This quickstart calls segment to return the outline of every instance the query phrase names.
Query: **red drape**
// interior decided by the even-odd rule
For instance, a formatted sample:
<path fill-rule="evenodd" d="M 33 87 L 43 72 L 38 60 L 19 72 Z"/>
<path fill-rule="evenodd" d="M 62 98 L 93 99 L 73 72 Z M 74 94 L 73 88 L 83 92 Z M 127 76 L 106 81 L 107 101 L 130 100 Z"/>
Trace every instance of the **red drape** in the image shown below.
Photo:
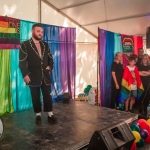
<path fill-rule="evenodd" d="M 139 48 L 143 48 L 143 40 L 141 36 L 133 36 L 134 38 L 134 54 L 137 54 L 138 56 L 138 50 Z"/>

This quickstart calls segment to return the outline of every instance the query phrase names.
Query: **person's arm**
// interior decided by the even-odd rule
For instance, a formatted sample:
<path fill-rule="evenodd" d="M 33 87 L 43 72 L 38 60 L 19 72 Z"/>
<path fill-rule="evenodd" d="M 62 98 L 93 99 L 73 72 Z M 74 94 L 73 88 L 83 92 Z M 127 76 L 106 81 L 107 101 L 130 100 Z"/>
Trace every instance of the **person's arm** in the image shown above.
<path fill-rule="evenodd" d="M 116 78 L 115 72 L 112 71 L 112 75 L 114 82 L 116 86 L 116 89 L 119 89 L 119 85 Z"/>
<path fill-rule="evenodd" d="M 20 48 L 19 55 L 19 67 L 20 69 L 25 82 L 28 83 L 30 82 L 30 79 L 28 75 L 30 74 L 29 69 L 28 71 L 28 67 L 27 63 L 28 65 L 27 58 L 28 56 L 25 44 L 23 43 L 22 43 Z"/>
<path fill-rule="evenodd" d="M 150 75 L 150 71 L 139 71 L 140 76 L 149 76 Z"/>
<path fill-rule="evenodd" d="M 48 65 L 46 69 L 48 70 L 52 70 L 53 68 L 53 63 L 54 65 L 53 58 L 53 57 L 50 51 L 49 45 L 48 47 Z"/>

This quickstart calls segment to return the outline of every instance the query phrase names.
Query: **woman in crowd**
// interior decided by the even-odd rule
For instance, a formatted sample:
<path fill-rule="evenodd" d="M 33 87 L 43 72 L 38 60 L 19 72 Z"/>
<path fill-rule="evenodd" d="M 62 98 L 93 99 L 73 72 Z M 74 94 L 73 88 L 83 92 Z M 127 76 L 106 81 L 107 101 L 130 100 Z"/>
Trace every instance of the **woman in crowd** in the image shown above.
<path fill-rule="evenodd" d="M 115 56 L 114 63 L 113 61 L 111 69 L 112 77 L 112 84 L 111 82 L 112 86 L 112 90 L 111 103 L 111 108 L 112 108 L 115 109 L 113 108 L 119 109 L 119 105 L 118 98 L 120 90 L 122 77 L 123 73 L 122 57 L 122 53 L 121 52 L 117 52 Z"/>
<path fill-rule="evenodd" d="M 141 112 L 143 111 L 146 116 L 147 114 L 147 107 L 149 103 L 150 99 L 150 67 L 149 56 L 146 54 L 144 54 L 141 61 L 141 65 L 139 65 L 138 70 L 139 68 L 139 73 L 141 78 L 144 89 L 144 91 L 139 101 L 139 111 Z"/>

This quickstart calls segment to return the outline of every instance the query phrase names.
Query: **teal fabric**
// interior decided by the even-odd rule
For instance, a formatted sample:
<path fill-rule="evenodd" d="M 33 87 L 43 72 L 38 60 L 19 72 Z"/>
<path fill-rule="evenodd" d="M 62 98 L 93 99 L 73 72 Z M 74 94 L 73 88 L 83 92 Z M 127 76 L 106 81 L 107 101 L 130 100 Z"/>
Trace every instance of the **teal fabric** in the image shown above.
<path fill-rule="evenodd" d="M 114 57 L 117 52 L 121 52 L 122 54 L 122 47 L 121 38 L 120 34 L 116 33 L 114 33 Z"/>
<path fill-rule="evenodd" d="M 32 103 L 30 91 L 29 87 L 27 86 L 23 80 L 19 67 L 19 51 L 17 48 L 16 50 L 12 50 L 10 51 L 11 65 L 11 80 L 12 86 L 11 84 L 12 88 L 12 99 L 13 107 L 15 112 L 24 110 L 32 108 Z"/>
<path fill-rule="evenodd" d="M 31 29 L 32 31 L 32 25 L 36 23 L 37 22 L 32 22 L 21 20 L 20 21 L 20 42 L 22 42 L 26 40 L 29 40 L 31 38 L 32 34 Z"/>
<path fill-rule="evenodd" d="M 24 110 L 32 108 L 32 101 L 29 87 L 27 86 L 23 80 L 19 67 L 19 50 L 17 49 L 15 49 L 10 51 L 11 70 L 12 93 L 12 99 L 13 107 L 15 112 Z M 22 42 L 31 38 L 32 35 L 31 34 L 32 24 L 33 26 L 34 22 L 24 21 L 25 20 L 20 20 L 20 42 Z"/>

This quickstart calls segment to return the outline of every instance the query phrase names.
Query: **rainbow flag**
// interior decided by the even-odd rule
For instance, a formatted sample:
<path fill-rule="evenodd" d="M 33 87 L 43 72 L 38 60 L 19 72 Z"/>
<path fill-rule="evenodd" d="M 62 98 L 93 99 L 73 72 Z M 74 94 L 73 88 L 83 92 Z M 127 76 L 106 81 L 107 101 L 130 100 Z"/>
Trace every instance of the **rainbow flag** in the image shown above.
<path fill-rule="evenodd" d="M 20 21 L 21 20 L 12 18 L 5 16 L 0 16 L 0 49 L 18 49 L 20 46 Z"/>
<path fill-rule="evenodd" d="M 137 100 L 139 99 L 142 94 L 144 90 L 141 79 L 140 78 L 139 71 L 138 73 L 138 69 L 135 65 L 134 73 L 134 77 L 131 73 L 128 67 L 126 66 L 124 70 L 122 81 L 121 86 L 120 98 L 119 100 L 120 102 L 124 102 L 127 98 L 131 90 L 131 85 L 135 80 L 136 77 L 137 85 Z"/>

